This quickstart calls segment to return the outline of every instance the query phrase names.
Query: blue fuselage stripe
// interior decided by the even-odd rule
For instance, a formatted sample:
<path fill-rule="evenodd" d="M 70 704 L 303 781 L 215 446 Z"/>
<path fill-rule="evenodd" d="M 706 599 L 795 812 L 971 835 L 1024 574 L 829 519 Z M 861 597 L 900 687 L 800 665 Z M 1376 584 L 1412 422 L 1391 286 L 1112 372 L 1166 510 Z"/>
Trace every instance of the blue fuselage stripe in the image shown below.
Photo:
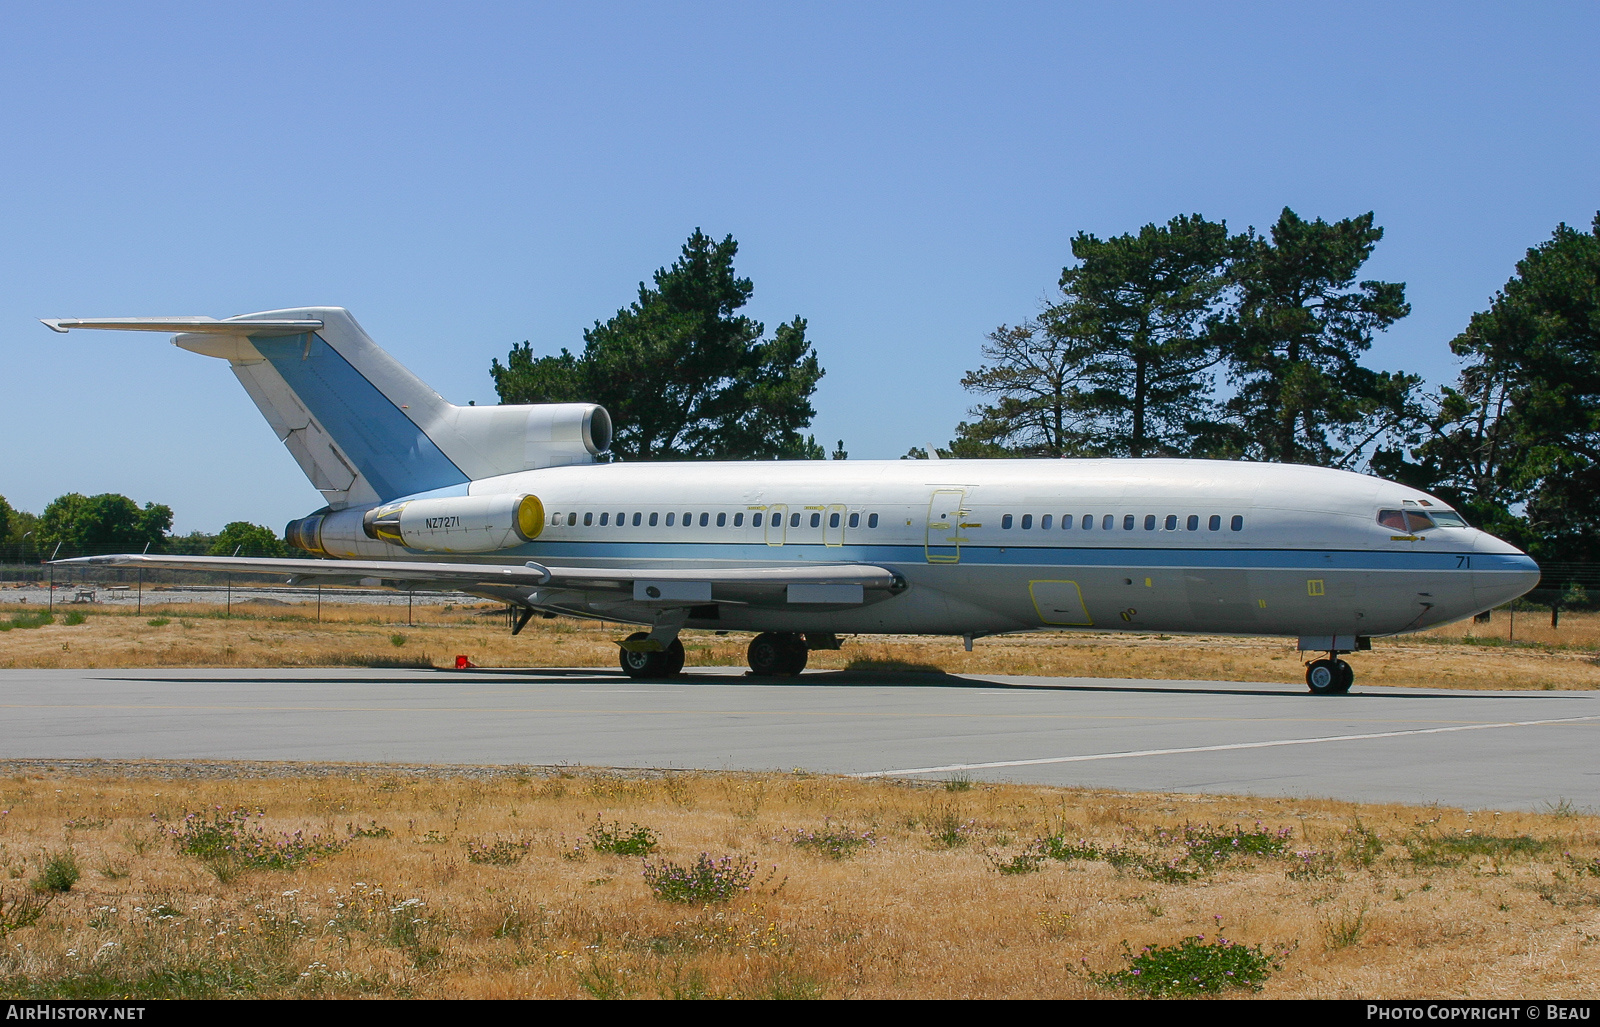
<path fill-rule="evenodd" d="M 992 565 L 1088 567 L 1297 569 L 1312 568 L 1347 571 L 1433 571 L 1450 570 L 1536 572 L 1538 567 L 1528 556 L 1469 553 L 1399 552 L 1325 549 L 1241 549 L 996 547 L 962 546 L 959 564 L 939 563 L 942 567 Z M 539 541 L 485 557 L 497 563 L 513 559 L 622 561 L 659 560 L 736 562 L 745 564 L 818 562 L 888 564 L 928 564 L 921 545 L 829 545 L 790 542 L 778 547 L 757 543 L 633 541 Z M 429 554 L 413 550 L 421 558 Z"/>

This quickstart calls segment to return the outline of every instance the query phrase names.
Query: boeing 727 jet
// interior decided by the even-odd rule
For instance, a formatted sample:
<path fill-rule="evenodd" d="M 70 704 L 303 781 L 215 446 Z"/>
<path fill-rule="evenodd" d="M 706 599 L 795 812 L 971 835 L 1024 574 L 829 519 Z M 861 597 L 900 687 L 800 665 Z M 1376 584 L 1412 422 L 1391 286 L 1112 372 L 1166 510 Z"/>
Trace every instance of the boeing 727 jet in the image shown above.
<path fill-rule="evenodd" d="M 620 667 L 634 677 L 675 675 L 683 666 L 682 628 L 757 632 L 747 654 L 757 675 L 796 675 L 812 650 L 838 648 L 841 634 L 890 633 L 978 636 L 1046 630 L 1286 636 L 1314 654 L 1305 678 L 1313 694 L 1348 692 L 1355 675 L 1343 657 L 1383 637 L 1457 621 L 1511 600 L 1535 586 L 1540 570 L 1526 554 L 1470 525 L 1438 497 L 1372 476 L 1308 466 L 1174 459 L 1115 459 L 607 463 L 612 427 L 607 411 L 593 404 L 457 406 L 446 401 L 376 345 L 342 307 L 274 310 L 224 319 L 197 317 L 45 320 L 53 330 L 106 329 L 170 332 L 179 348 L 225 360 L 326 503 L 288 526 L 285 537 L 316 560 L 125 555 L 85 557 L 61 563 L 284 574 L 291 583 L 381 581 L 456 588 L 520 610 L 516 632 L 537 612 L 633 623 L 643 629 L 620 643 Z"/>

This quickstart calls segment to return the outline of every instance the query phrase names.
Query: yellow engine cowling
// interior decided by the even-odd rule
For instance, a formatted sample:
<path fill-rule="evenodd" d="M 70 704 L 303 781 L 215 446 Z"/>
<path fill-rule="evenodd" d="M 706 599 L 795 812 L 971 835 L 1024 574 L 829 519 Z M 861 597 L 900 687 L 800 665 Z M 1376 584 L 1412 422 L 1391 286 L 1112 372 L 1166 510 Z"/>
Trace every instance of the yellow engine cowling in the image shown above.
<path fill-rule="evenodd" d="M 369 538 L 419 551 L 449 553 L 487 553 L 517 547 L 536 538 L 543 527 L 544 509 L 538 497 L 527 494 L 436 498 L 402 501 L 378 506 L 367 512 L 363 519 L 363 529 Z"/>

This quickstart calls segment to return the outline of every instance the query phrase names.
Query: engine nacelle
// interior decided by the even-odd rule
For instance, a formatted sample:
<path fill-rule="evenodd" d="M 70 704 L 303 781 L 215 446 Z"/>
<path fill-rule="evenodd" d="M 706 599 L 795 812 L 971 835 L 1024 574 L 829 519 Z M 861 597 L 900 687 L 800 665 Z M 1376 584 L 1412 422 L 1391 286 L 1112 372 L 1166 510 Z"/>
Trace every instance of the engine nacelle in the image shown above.
<path fill-rule="evenodd" d="M 418 499 L 384 504 L 367 511 L 363 518 L 363 529 L 368 538 L 421 551 L 448 553 L 487 553 L 515 547 L 533 540 L 541 533 L 545 510 L 537 497 L 529 494 L 503 494 L 499 495 Z"/>

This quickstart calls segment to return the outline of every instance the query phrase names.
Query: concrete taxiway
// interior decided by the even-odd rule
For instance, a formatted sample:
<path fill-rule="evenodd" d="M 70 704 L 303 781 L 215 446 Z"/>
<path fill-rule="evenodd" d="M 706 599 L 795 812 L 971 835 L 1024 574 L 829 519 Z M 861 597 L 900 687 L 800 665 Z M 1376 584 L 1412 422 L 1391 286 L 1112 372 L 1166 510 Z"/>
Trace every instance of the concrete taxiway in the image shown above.
<path fill-rule="evenodd" d="M 616 672 L 579 669 L 500 670 L 0 670 L 0 759 L 59 758 L 335 761 L 788 771 L 935 778 L 951 776 L 1124 789 L 1314 797 L 1536 810 L 1565 800 L 1581 808 L 1600 805 L 1600 693 L 1463 691 L 1361 687 L 1347 696 L 1317 697 L 1291 685 L 995 676 L 907 676 L 818 671 L 788 680 L 755 680 L 732 668 L 701 668 L 669 681 L 633 681 Z"/>

